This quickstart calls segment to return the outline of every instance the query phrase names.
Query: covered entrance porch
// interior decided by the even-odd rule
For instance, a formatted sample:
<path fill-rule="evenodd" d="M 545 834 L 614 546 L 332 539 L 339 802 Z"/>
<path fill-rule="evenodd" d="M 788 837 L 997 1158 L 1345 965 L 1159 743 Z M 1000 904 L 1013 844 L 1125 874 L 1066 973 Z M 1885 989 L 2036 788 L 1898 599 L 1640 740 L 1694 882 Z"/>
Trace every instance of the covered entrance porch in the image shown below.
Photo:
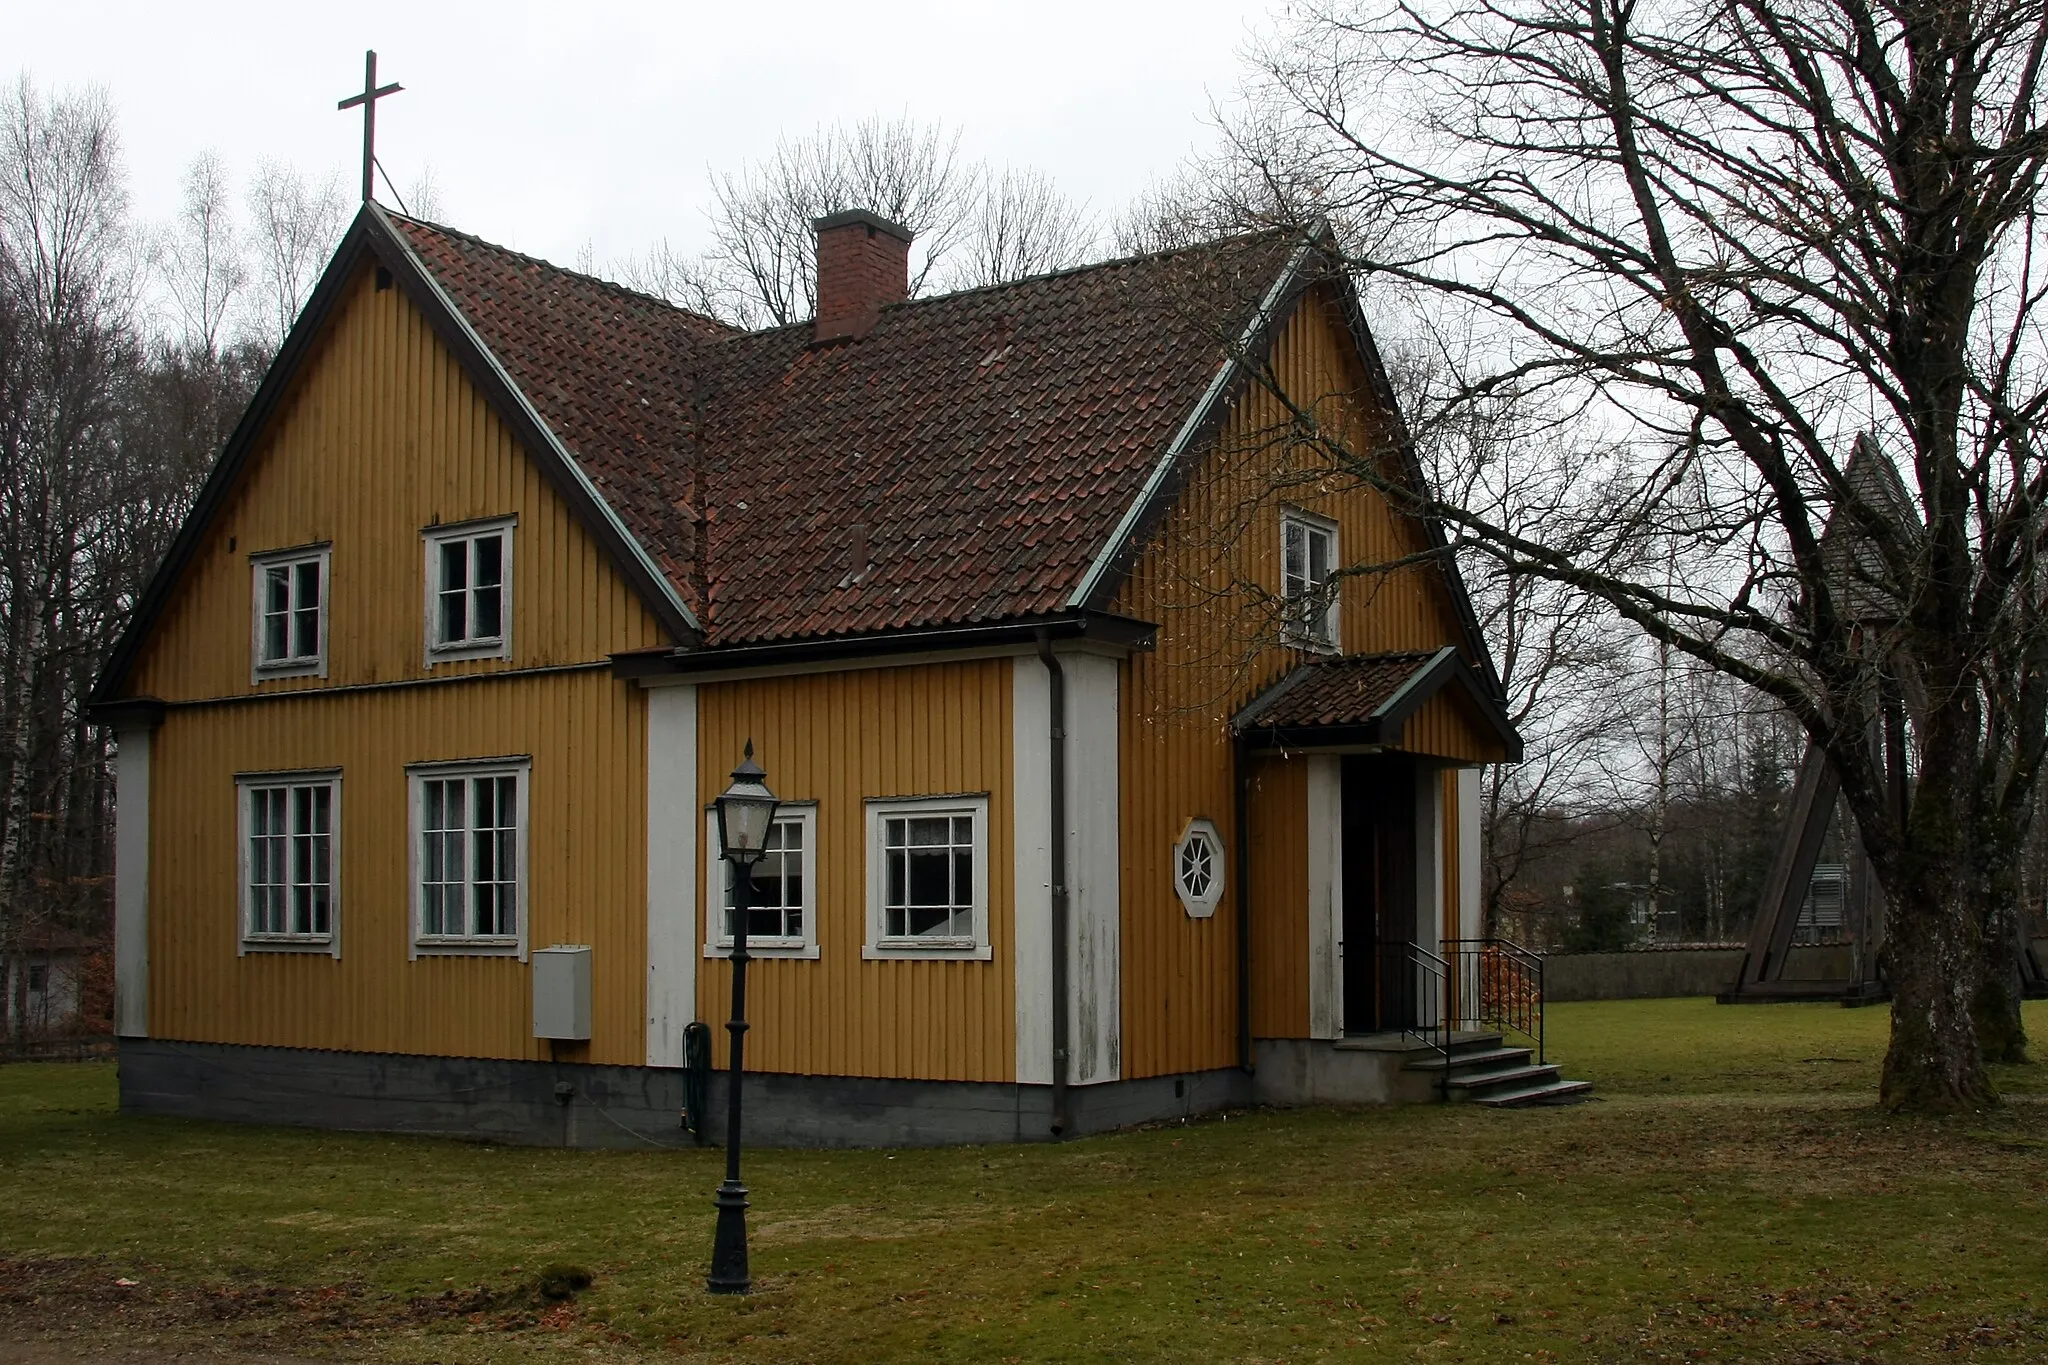
<path fill-rule="evenodd" d="M 1520 758 L 1520 740 L 1487 686 L 1453 647 L 1437 651 L 1348 657 L 1303 664 L 1266 690 L 1234 719 L 1247 805 L 1249 1010 L 1257 1094 L 1269 1102 L 1386 1102 L 1448 1097 L 1520 1104 L 1577 1092 L 1543 1056 L 1540 957 L 1484 935 L 1480 924 L 1479 805 L 1482 765 Z"/>

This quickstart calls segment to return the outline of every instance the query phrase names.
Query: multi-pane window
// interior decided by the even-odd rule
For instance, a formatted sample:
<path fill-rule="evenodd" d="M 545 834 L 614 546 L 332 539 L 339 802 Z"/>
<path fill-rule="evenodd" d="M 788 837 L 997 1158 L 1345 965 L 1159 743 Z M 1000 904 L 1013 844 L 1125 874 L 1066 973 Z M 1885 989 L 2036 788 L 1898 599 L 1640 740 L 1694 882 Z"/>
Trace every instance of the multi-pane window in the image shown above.
<path fill-rule="evenodd" d="M 1189 916 L 1204 918 L 1212 915 L 1221 897 L 1224 878 L 1224 855 L 1221 837 L 1214 823 L 1205 818 L 1197 818 L 1189 822 L 1174 850 L 1175 889 Z"/>
<path fill-rule="evenodd" d="M 426 948 L 470 948 L 515 949 L 521 944 L 524 909 L 525 763 L 513 764 L 421 768 L 412 772 L 415 851 L 415 902 L 418 943 Z"/>
<path fill-rule="evenodd" d="M 324 548 L 257 556 L 254 560 L 254 671 L 260 677 L 324 672 L 329 551 Z"/>
<path fill-rule="evenodd" d="M 986 947 L 987 873 L 985 798 L 968 797 L 870 803 L 872 929 L 875 947 L 883 949 L 973 949 Z"/>
<path fill-rule="evenodd" d="M 771 825 L 763 856 L 751 866 L 748 926 L 749 949 L 800 950 L 807 957 L 815 951 L 816 929 L 813 921 L 815 850 L 815 808 L 807 805 L 783 805 Z M 734 936 L 734 879 L 740 873 L 719 855 L 715 815 L 707 819 L 707 843 L 711 876 L 712 904 L 718 908 L 712 947 L 728 952 Z"/>
<path fill-rule="evenodd" d="M 331 774 L 251 778 L 240 781 L 242 845 L 242 904 L 244 946 L 292 946 L 327 945 L 333 941 L 337 894 L 336 883 L 339 779 Z"/>
<path fill-rule="evenodd" d="M 1337 645 L 1337 596 L 1334 576 L 1337 560 L 1337 536 L 1335 524 L 1292 511 L 1282 517 L 1282 590 L 1287 609 L 1286 634 L 1291 642 L 1332 649 Z"/>
<path fill-rule="evenodd" d="M 509 656 L 513 524 L 507 520 L 450 530 L 427 532 L 427 629 L 429 659 Z"/>

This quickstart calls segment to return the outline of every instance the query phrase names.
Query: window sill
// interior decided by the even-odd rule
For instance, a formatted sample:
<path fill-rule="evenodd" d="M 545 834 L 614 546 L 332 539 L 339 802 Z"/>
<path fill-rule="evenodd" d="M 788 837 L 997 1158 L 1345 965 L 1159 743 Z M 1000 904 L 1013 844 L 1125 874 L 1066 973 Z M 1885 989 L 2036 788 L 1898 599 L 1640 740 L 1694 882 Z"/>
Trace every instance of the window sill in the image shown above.
<path fill-rule="evenodd" d="M 991 945 L 958 940 L 938 940 L 926 943 L 910 940 L 885 940 L 880 943 L 870 943 L 863 946 L 862 958 L 869 961 L 912 960 L 944 960 L 989 961 L 993 957 Z"/>
<path fill-rule="evenodd" d="M 339 957 L 335 939 L 330 935 L 249 935 L 242 938 L 238 948 L 242 954 L 265 953 L 316 954 Z"/>
<path fill-rule="evenodd" d="M 321 658 L 279 661 L 259 664 L 252 671 L 252 683 L 259 685 L 266 681 L 307 677 L 326 677 L 326 661 Z"/>
<path fill-rule="evenodd" d="M 438 664 L 471 661 L 483 659 L 510 659 L 510 651 L 504 639 L 485 640 L 430 646 L 426 656 L 426 664 L 430 668 Z"/>
<path fill-rule="evenodd" d="M 1298 632 L 1289 631 L 1283 633 L 1281 642 L 1284 647 L 1300 650 L 1305 652 L 1329 655 L 1340 655 L 1342 646 L 1336 640 L 1317 637 Z"/>
<path fill-rule="evenodd" d="M 821 954 L 818 945 L 787 939 L 756 940 L 750 936 L 748 943 L 749 958 L 772 958 L 798 960 L 817 960 Z M 703 956 L 708 959 L 729 959 L 733 950 L 729 939 L 704 945 Z"/>
<path fill-rule="evenodd" d="M 444 938 L 417 938 L 413 945 L 413 956 L 499 956 L 524 958 L 521 942 L 516 938 Z"/>

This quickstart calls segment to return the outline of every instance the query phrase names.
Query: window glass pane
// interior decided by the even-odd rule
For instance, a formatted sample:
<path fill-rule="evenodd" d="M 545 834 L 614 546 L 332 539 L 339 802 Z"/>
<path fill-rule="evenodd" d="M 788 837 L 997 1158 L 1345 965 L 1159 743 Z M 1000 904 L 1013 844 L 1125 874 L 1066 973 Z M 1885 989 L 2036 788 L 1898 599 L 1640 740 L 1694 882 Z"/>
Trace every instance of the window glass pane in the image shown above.
<path fill-rule="evenodd" d="M 473 616 L 472 637 L 481 640 L 502 638 L 502 618 L 501 587 L 478 587 L 472 594 Z"/>
<path fill-rule="evenodd" d="M 1332 537 L 1327 531 L 1317 528 L 1310 531 L 1308 539 L 1308 577 L 1311 584 L 1319 586 L 1327 582 L 1330 576 L 1331 564 Z"/>
<path fill-rule="evenodd" d="M 1289 596 L 1294 595 L 1306 578 L 1308 570 L 1305 543 L 1305 526 L 1299 522 L 1288 521 L 1283 524 L 1283 592 Z"/>
<path fill-rule="evenodd" d="M 495 534 L 478 537 L 470 543 L 474 546 L 473 565 L 474 569 L 473 582 L 479 588 L 502 584 L 503 552 L 503 536 Z"/>
<path fill-rule="evenodd" d="M 438 599 L 440 617 L 437 632 L 437 642 L 447 644 L 461 641 L 469 637 L 467 584 L 468 568 L 467 541 L 445 542 L 440 547 L 441 576 Z"/>
<path fill-rule="evenodd" d="M 272 662 L 286 658 L 288 645 L 287 632 L 289 616 L 289 583 L 285 570 L 274 568 L 265 572 L 265 597 L 262 625 L 262 662 Z"/>

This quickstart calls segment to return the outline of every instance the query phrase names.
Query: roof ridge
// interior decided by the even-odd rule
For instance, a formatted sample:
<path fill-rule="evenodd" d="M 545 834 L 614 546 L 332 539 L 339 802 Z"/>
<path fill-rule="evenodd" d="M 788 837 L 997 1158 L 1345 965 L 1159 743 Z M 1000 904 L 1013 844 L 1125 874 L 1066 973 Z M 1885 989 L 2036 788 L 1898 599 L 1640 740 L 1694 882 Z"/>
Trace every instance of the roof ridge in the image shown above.
<path fill-rule="evenodd" d="M 1278 225 L 1245 232 L 1224 235 L 1178 246 L 1084 263 L 1006 280 L 897 301 L 884 306 L 890 308 L 960 298 L 1104 270 L 1130 267 L 1164 260 L 1171 257 L 1214 251 L 1225 246 L 1253 243 L 1267 238 L 1278 239 L 1307 235 L 1309 226 Z"/>
<path fill-rule="evenodd" d="M 683 317 L 715 326 L 728 335 L 751 335 L 744 330 L 712 316 L 679 306 L 659 296 L 585 271 L 577 270 L 484 238 L 476 234 L 441 223 L 387 208 L 380 204 L 379 208 L 385 215 L 500 254 L 520 260 L 564 276 L 596 285 L 602 289 L 654 304 Z"/>

